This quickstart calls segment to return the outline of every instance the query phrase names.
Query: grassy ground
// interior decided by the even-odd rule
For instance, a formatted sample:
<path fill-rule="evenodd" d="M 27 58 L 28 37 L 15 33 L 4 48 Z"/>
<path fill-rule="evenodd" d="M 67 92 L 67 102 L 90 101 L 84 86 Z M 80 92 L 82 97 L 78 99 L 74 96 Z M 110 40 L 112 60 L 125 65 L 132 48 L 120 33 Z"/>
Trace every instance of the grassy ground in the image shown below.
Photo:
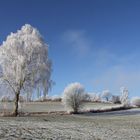
<path fill-rule="evenodd" d="M 84 115 L 51 115 L 36 117 L 17 117 L 19 118 L 10 117 L 0 118 L 0 137 L 1 139 L 14 140 L 18 140 L 22 139 L 31 140 L 139 140 L 140 138 L 140 114 L 130 115 L 119 115 L 115 116 L 114 114 L 112 115 L 103 114 L 98 115 L 92 114 L 88 114 Z"/>
<path fill-rule="evenodd" d="M 66 111 L 62 103 L 60 102 L 32 102 L 28 103 L 21 103 L 19 107 L 21 111 L 28 112 L 43 112 L 58 111 Z M 83 109 L 94 109 L 112 106 L 117 106 L 115 105 L 104 103 L 85 103 Z M 13 103 L 9 103 L 1 102 L 0 105 L 0 112 L 2 112 L 5 107 L 5 110 L 10 110 L 10 111 L 14 108 L 14 104 Z"/>
<path fill-rule="evenodd" d="M 112 112 L 95 114 L 91 113 L 89 113 L 78 115 L 55 115 L 49 114 L 45 116 L 31 117 L 0 117 L 0 139 L 5 140 L 139 140 L 140 138 L 140 109 L 132 109 L 134 110 Z M 33 103 L 25 104 L 24 108 L 26 112 L 27 111 L 39 111 L 41 108 L 41 111 L 49 111 L 56 110 L 60 111 L 65 110 L 63 106 L 63 105 L 58 102 L 51 102 L 47 103 Z M 87 108 L 99 108 L 111 106 L 111 104 L 86 103 L 85 106 Z M 11 107 L 10 104 L 8 104 L 9 108 Z"/>

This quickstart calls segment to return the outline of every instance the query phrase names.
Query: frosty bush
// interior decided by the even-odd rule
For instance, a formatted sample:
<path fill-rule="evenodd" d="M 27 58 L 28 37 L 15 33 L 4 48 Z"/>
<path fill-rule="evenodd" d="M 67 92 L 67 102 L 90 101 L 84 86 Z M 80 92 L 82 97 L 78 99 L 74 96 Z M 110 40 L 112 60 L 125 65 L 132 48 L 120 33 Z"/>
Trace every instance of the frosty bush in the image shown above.
<path fill-rule="evenodd" d="M 95 102 L 101 102 L 101 94 L 100 93 L 96 93 L 92 95 L 92 101 Z"/>
<path fill-rule="evenodd" d="M 133 99 L 132 97 L 131 103 L 132 105 L 140 107 L 140 97 L 134 97 Z"/>
<path fill-rule="evenodd" d="M 83 86 L 79 83 L 73 83 L 69 85 L 64 89 L 62 101 L 68 111 L 72 111 L 74 113 L 78 113 L 78 112 L 81 108 L 83 104 L 83 102 L 85 95 L 85 91 Z"/>
<path fill-rule="evenodd" d="M 85 95 L 83 101 L 86 102 L 90 102 L 91 100 L 91 94 L 89 93 L 85 93 Z"/>
<path fill-rule="evenodd" d="M 103 94 L 101 95 L 103 99 L 104 99 L 108 102 L 111 96 L 111 94 L 109 90 L 105 90 L 101 93 Z"/>
<path fill-rule="evenodd" d="M 126 106 L 130 105 L 129 104 L 129 96 L 128 98 L 129 94 L 128 89 L 124 87 L 122 87 L 121 90 L 121 94 L 120 98 L 121 104 L 125 105 Z"/>

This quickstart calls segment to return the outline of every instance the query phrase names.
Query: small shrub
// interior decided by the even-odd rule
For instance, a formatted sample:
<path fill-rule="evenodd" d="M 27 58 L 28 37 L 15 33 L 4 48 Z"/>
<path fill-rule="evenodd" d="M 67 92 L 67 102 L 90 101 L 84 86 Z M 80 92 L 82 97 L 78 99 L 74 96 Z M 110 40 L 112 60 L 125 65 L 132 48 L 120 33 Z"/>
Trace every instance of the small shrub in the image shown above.
<path fill-rule="evenodd" d="M 103 94 L 101 95 L 103 99 L 104 99 L 108 102 L 111 97 L 111 94 L 109 90 L 105 90 L 101 93 Z"/>
<path fill-rule="evenodd" d="M 63 96 L 62 101 L 64 104 L 68 112 L 78 113 L 78 112 L 81 108 L 83 105 L 83 101 L 85 97 L 85 91 L 83 86 L 79 83 L 73 83 L 69 85 L 68 85 L 65 89 L 63 93 Z"/>
<path fill-rule="evenodd" d="M 83 101 L 84 102 L 90 102 L 91 100 L 91 95 L 88 93 L 86 93 L 84 98 Z"/>

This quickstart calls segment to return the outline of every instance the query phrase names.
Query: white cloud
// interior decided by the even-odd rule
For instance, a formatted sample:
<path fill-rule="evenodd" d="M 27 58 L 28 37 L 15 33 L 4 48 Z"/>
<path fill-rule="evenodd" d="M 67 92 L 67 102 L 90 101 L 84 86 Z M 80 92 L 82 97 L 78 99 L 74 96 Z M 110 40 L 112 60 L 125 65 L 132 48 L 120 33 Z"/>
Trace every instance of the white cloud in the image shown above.
<path fill-rule="evenodd" d="M 90 50 L 92 46 L 92 42 L 88 37 L 86 33 L 86 31 L 82 30 L 67 30 L 62 36 L 63 41 L 67 44 L 66 45 L 71 47 L 76 54 L 77 55 L 81 57 L 87 56 L 90 52 Z"/>

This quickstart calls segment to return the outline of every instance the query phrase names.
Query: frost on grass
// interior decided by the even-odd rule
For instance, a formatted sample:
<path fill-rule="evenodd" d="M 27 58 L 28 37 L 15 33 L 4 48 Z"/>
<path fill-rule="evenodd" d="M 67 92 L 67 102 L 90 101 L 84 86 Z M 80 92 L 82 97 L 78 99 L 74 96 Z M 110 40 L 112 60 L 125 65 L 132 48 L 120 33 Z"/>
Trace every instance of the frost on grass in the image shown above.
<path fill-rule="evenodd" d="M 0 138 L 4 140 L 28 139 L 33 140 L 87 140 L 136 140 L 140 139 L 139 131 L 140 129 L 140 121 L 139 116 L 135 115 L 131 116 L 127 115 L 123 116 L 122 115 L 114 116 L 113 117 L 108 115 L 107 116 L 103 115 L 98 116 L 89 114 L 89 116 L 83 115 L 52 115 L 44 117 L 32 117 L 26 118 L 28 117 L 10 118 L 1 118 L 0 121 Z"/>

